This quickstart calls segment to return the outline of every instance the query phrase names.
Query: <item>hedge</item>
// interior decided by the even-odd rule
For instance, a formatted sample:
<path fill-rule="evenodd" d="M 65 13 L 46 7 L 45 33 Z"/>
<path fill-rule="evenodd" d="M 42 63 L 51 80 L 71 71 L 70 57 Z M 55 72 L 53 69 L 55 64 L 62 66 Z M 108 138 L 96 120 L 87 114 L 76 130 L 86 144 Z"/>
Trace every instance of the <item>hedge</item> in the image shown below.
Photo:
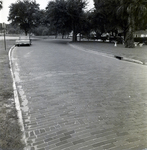
<path fill-rule="evenodd" d="M 147 37 L 135 37 L 134 39 L 134 43 L 135 42 L 143 43 L 147 45 Z"/>

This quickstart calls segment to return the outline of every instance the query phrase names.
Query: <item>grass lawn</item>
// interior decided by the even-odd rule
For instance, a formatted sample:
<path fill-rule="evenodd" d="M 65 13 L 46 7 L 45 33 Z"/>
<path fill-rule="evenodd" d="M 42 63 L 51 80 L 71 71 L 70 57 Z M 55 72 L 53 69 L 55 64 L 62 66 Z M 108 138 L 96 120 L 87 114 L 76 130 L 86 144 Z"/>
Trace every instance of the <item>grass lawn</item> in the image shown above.
<path fill-rule="evenodd" d="M 12 83 L 12 79 L 9 65 L 8 54 L 9 49 L 14 45 L 15 41 L 13 40 L 6 41 L 6 49 L 5 51 L 4 41 L 2 40 L 0 40 L 0 149 L 5 150 L 21 150 L 23 149 L 23 145 L 21 142 L 21 138 L 22 132 L 21 134 L 20 128 L 18 124 L 17 112 L 16 112 L 14 100 Z"/>

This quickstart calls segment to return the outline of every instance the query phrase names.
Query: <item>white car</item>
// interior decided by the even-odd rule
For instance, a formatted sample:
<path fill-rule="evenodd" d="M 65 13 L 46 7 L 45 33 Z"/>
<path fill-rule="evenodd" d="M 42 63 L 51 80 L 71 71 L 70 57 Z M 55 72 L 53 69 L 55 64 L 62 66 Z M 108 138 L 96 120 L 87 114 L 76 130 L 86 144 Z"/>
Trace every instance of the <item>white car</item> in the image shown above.
<path fill-rule="evenodd" d="M 18 38 L 15 42 L 15 46 L 27 45 L 30 46 L 31 44 L 31 40 L 29 36 L 20 36 L 19 39 Z"/>

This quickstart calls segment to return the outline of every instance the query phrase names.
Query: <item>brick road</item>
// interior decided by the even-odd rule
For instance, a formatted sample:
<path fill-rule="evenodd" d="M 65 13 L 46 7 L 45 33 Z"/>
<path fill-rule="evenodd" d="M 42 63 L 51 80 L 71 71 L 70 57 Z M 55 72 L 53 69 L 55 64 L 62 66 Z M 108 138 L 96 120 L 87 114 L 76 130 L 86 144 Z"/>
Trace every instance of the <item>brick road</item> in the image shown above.
<path fill-rule="evenodd" d="M 15 49 L 13 53 L 13 59 L 15 75 L 17 76 L 17 85 L 21 99 L 21 106 L 23 115 L 28 147 L 27 149 L 36 150 L 142 150 L 147 148 L 147 94 L 146 90 L 147 84 L 147 70 L 146 66 L 135 64 L 128 62 L 123 62 L 113 58 L 110 58 L 98 55 L 94 53 L 75 49 L 65 43 L 45 40 L 43 41 L 34 42 L 30 48 L 26 47 L 20 47 Z"/>

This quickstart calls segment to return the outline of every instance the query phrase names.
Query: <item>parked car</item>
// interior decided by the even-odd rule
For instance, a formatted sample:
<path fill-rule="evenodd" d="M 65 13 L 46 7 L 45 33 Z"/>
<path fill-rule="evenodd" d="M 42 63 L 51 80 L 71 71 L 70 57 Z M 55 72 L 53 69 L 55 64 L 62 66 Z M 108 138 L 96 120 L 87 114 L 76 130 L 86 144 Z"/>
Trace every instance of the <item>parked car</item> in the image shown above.
<path fill-rule="evenodd" d="M 15 46 L 24 46 L 22 45 L 30 46 L 31 44 L 31 40 L 29 36 L 20 36 L 19 39 L 18 38 L 15 42 Z"/>

